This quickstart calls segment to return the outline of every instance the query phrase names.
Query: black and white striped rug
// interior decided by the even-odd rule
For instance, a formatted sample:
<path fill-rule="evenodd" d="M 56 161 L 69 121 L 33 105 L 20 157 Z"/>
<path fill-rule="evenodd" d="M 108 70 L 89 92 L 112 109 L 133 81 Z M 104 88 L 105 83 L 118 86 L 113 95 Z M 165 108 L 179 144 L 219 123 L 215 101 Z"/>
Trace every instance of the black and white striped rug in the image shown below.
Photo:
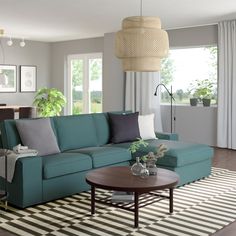
<path fill-rule="evenodd" d="M 96 215 L 90 216 L 90 194 L 86 192 L 52 202 L 21 210 L 10 208 L 8 212 L 0 210 L 0 228 L 22 236 L 37 235 L 45 235 L 50 236 L 54 235 L 63 236 L 89 235 L 106 236 L 116 235 L 153 236 L 177 236 L 194 235 L 199 236 L 210 235 L 236 220 L 236 172 L 223 169 L 218 169 L 214 168 L 210 177 L 179 188 L 174 191 L 174 212 L 172 215 L 168 214 L 168 198 L 161 201 L 140 209 L 139 228 L 133 228 L 133 213 L 112 207 L 108 207 L 101 204 L 96 204 Z M 102 197 L 111 193 L 103 191 L 99 191 L 99 196 Z"/>

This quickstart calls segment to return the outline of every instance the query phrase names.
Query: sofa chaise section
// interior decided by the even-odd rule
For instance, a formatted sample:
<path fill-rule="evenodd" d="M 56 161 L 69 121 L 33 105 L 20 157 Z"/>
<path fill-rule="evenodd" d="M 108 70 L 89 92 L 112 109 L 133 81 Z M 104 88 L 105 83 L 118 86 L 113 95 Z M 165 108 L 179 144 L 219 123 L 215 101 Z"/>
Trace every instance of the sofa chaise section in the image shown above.
<path fill-rule="evenodd" d="M 167 146 L 168 150 L 163 158 L 160 158 L 157 162 L 157 167 L 168 169 L 176 172 L 180 175 L 180 180 L 178 184 L 180 186 L 202 178 L 210 175 L 211 171 L 213 152 L 213 148 L 203 144 L 199 144 L 172 140 L 155 139 L 153 140 L 145 140 L 149 143 L 148 147 L 141 147 L 138 152 L 133 155 L 133 160 L 137 156 L 142 156 L 146 154 L 151 151 L 155 151 L 156 147 L 157 147 L 161 144 L 165 144 Z M 109 146 L 128 148 L 132 144 L 129 142 L 127 143 L 113 144 L 109 144 Z M 177 139 L 173 135 L 172 138 Z"/>

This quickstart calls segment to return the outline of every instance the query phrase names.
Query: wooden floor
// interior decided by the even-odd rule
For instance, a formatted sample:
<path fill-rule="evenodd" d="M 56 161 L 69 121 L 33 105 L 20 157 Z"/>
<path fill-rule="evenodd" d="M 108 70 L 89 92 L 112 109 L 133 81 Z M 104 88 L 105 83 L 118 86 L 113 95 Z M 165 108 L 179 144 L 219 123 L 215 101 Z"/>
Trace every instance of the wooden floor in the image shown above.
<path fill-rule="evenodd" d="M 215 148 L 215 152 L 213 160 L 213 166 L 227 169 L 236 171 L 236 151 L 232 150 Z M 214 234 L 212 235 L 217 236 L 235 236 L 236 234 L 236 220 L 235 222 L 226 227 Z"/>
<path fill-rule="evenodd" d="M 236 171 L 236 151 L 225 149 L 223 149 L 215 148 L 215 152 L 213 160 L 213 166 L 227 169 Z M 212 235 L 215 236 L 235 236 L 236 234 L 236 220 L 235 222 L 226 227 L 214 234 Z M 16 234 L 9 233 L 5 231 L 0 229 L 0 236 L 13 236 Z"/>

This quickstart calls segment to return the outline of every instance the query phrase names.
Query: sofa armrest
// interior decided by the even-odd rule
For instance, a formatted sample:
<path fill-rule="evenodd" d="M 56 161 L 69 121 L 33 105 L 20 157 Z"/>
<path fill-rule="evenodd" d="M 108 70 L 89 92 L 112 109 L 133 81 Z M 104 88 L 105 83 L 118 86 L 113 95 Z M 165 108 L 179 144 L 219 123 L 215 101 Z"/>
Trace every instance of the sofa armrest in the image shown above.
<path fill-rule="evenodd" d="M 42 158 L 38 156 L 34 157 L 26 157 L 18 159 L 16 163 L 14 175 L 12 183 L 8 183 L 9 202 L 19 207 L 24 208 L 28 206 L 34 205 L 42 202 L 42 165 Z"/>
<path fill-rule="evenodd" d="M 171 140 L 178 141 L 179 137 L 178 139 L 178 134 L 176 133 L 159 132 L 155 132 L 157 138 L 167 140 Z"/>

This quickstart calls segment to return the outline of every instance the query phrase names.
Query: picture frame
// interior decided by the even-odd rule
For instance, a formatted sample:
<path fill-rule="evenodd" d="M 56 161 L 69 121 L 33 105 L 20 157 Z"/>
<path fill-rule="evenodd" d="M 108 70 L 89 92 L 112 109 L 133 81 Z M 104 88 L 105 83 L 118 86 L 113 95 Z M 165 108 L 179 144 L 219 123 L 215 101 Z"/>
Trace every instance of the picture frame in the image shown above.
<path fill-rule="evenodd" d="M 0 64 L 0 93 L 7 93 L 16 92 L 17 90 L 17 67 L 16 65 Z"/>
<path fill-rule="evenodd" d="M 37 80 L 36 82 L 37 72 L 37 67 L 32 65 L 21 65 L 20 68 L 20 92 L 36 92 L 37 86 L 36 87 Z"/>

